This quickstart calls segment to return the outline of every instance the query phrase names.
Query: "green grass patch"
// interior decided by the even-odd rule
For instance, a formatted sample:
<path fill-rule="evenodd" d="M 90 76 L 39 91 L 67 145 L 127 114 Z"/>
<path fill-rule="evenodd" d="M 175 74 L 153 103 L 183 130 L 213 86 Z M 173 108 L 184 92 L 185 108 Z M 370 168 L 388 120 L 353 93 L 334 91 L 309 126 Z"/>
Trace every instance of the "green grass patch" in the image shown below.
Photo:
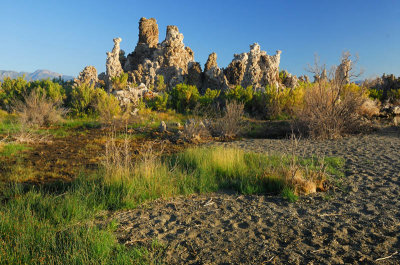
<path fill-rule="evenodd" d="M 255 194 L 269 192 L 280 193 L 290 201 L 295 201 L 297 197 L 287 184 L 282 174 L 292 160 L 288 157 L 271 156 L 255 153 L 250 153 L 237 149 L 211 148 L 193 148 L 177 154 L 160 158 L 146 153 L 142 159 L 135 162 L 118 150 L 114 152 L 108 151 L 109 163 L 97 172 L 90 175 L 81 174 L 74 181 L 67 183 L 60 182 L 39 186 L 24 186 L 20 184 L 7 184 L 0 192 L 0 264 L 145 264 L 161 262 L 155 254 L 161 247 L 156 241 L 149 249 L 142 247 L 134 247 L 128 248 L 118 243 L 114 233 L 117 223 L 113 222 L 100 226 L 96 224 L 105 210 L 116 210 L 135 207 L 147 201 L 159 198 L 185 194 L 209 192 L 225 189 L 232 189 L 244 194 Z M 318 165 L 316 160 L 298 159 L 299 163 L 313 167 L 317 170 Z M 331 172 L 340 171 L 341 161 L 333 159 Z"/>
<path fill-rule="evenodd" d="M 21 130 L 21 126 L 18 120 L 18 117 L 14 114 L 9 114 L 3 111 L 1 111 L 0 116 L 0 134 L 11 134 L 19 132 Z"/>
<path fill-rule="evenodd" d="M 68 129 L 89 129 L 100 128 L 101 126 L 101 122 L 94 118 L 81 118 L 79 119 L 69 119 L 61 123 L 60 124 L 61 127 Z"/>
<path fill-rule="evenodd" d="M 16 155 L 25 150 L 30 149 L 26 145 L 12 142 L 13 143 L 8 143 L 1 146 L 0 147 L 0 156 L 12 156 Z"/>
<path fill-rule="evenodd" d="M 94 195 L 92 191 L 100 188 L 96 186 L 88 189 L 89 181 L 85 185 L 78 182 L 70 185 L 61 183 L 57 190 L 65 192 L 57 194 L 51 191 L 51 186 L 46 189 L 32 187 L 24 191 L 21 185 L 14 185 L 8 189 L 8 194 L 3 194 L 9 199 L 0 207 L 0 264 L 146 264 L 150 263 L 148 251 L 144 248 L 129 249 L 122 245 L 118 244 L 113 232 L 116 226 L 115 222 L 101 228 L 93 222 L 95 216 L 103 207 L 102 203 L 93 202 Z M 92 192 L 87 194 L 87 190 Z"/>

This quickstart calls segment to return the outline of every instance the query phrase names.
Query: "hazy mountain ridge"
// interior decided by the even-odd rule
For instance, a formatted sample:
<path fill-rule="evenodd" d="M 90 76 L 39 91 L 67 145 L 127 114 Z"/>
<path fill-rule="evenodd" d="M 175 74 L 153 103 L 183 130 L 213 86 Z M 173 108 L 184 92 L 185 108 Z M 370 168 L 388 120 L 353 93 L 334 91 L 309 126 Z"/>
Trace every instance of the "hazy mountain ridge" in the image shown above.
<path fill-rule="evenodd" d="M 2 81 L 7 77 L 11 77 L 9 78 L 14 79 L 18 77 L 23 77 L 21 76 L 25 75 L 25 79 L 29 81 L 33 80 L 38 80 L 50 78 L 51 79 L 60 77 L 65 81 L 74 79 L 74 77 L 72 76 L 63 75 L 58 73 L 47 70 L 37 70 L 32 73 L 26 72 L 20 72 L 4 70 L 0 70 L 0 81 Z"/>

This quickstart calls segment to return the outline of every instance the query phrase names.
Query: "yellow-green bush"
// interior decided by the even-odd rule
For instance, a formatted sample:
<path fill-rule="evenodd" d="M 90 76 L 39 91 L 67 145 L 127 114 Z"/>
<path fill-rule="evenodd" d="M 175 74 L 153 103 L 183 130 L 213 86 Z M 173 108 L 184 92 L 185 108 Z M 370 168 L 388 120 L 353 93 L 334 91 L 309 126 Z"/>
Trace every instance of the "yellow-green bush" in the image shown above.
<path fill-rule="evenodd" d="M 205 93 L 205 94 L 200 97 L 199 101 L 202 107 L 208 107 L 212 105 L 220 95 L 221 90 L 213 90 L 209 88 L 208 87 Z"/>
<path fill-rule="evenodd" d="M 252 100 L 250 106 L 251 106 L 250 113 L 257 114 L 270 119 L 274 119 L 291 118 L 294 114 L 298 108 L 302 106 L 304 98 L 305 84 L 301 83 L 295 88 L 279 88 L 268 86 L 262 91 L 255 92 Z"/>
<path fill-rule="evenodd" d="M 183 84 L 178 84 L 171 90 L 170 95 L 170 106 L 174 109 L 181 113 L 185 112 L 189 112 L 189 111 L 194 109 L 197 104 L 200 97 L 199 91 L 198 91 L 197 87 L 193 85 Z"/>
<path fill-rule="evenodd" d="M 160 92 L 163 91 L 167 90 L 166 89 L 166 85 L 164 81 L 164 76 L 162 75 L 157 75 L 156 90 Z"/>
<path fill-rule="evenodd" d="M 113 77 L 111 80 L 113 89 L 116 90 L 123 90 L 127 88 L 128 74 L 129 73 L 123 73 L 119 76 Z"/>
<path fill-rule="evenodd" d="M 289 117 L 294 115 L 295 110 L 301 106 L 303 102 L 304 95 L 304 91 L 305 87 L 302 84 L 295 88 L 278 88 L 267 86 L 265 92 L 267 96 L 267 112 L 269 117 L 276 118 L 283 115 Z"/>
<path fill-rule="evenodd" d="M 118 101 L 114 96 L 99 88 L 98 87 L 95 91 L 94 103 L 95 105 L 95 111 L 103 121 L 108 122 L 112 120 L 114 118 L 121 114 L 121 109 Z"/>
<path fill-rule="evenodd" d="M 2 85 L 1 83 L 0 96 L 0 103 L 2 108 L 6 110 L 11 110 L 11 106 L 14 100 L 22 100 L 27 88 L 28 84 L 28 82 L 22 77 L 18 77 L 17 79 L 13 79 L 7 78 L 4 79 Z"/>
<path fill-rule="evenodd" d="M 95 92 L 94 84 L 90 85 L 90 84 L 85 83 L 81 85 L 73 88 L 71 94 L 71 100 L 70 104 L 71 106 L 71 110 L 73 115 L 83 117 L 89 114 L 93 114 L 93 106 L 95 95 L 96 90 Z"/>
<path fill-rule="evenodd" d="M 245 105 L 249 103 L 252 99 L 254 94 L 254 91 L 252 86 L 249 86 L 245 88 L 239 85 L 236 86 L 226 91 L 224 95 L 224 98 L 229 101 L 235 101 L 244 103 Z"/>
<path fill-rule="evenodd" d="M 62 102 L 65 98 L 65 91 L 62 85 L 56 82 L 54 82 L 48 79 L 47 80 L 33 81 L 29 82 L 24 79 L 24 77 L 19 77 L 15 79 L 6 78 L 3 82 L 0 87 L 0 104 L 1 108 L 10 111 L 14 103 L 17 102 L 23 101 L 25 96 L 29 95 L 34 90 L 38 95 L 42 95 L 46 98 L 54 102 Z"/>

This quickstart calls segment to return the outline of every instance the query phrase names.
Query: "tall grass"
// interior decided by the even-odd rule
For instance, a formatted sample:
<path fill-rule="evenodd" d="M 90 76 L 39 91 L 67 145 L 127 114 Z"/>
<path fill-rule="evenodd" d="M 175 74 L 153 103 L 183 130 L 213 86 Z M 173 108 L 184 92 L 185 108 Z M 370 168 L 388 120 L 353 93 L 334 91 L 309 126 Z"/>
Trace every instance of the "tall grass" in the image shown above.
<path fill-rule="evenodd" d="M 57 187 L 37 188 L 31 188 L 25 192 L 20 184 L 7 188 L 8 193 L 1 195 L 7 200 L 2 203 L 0 218 L 0 264 L 126 264 L 130 262 L 141 263 L 146 261 L 146 251 L 138 249 L 129 251 L 122 245 L 117 244 L 116 238 L 112 233 L 116 225 L 112 223 L 105 228 L 101 228 L 93 222 L 94 218 L 100 210 L 108 208 L 110 202 L 106 195 L 108 190 L 98 182 L 89 180 L 68 184 L 61 184 Z M 56 188 L 58 192 L 51 192 Z"/>
<path fill-rule="evenodd" d="M 270 156 L 263 154 L 246 152 L 240 149 L 229 149 L 228 148 L 193 148 L 172 156 L 160 158 L 154 156 L 148 159 L 128 164 L 122 154 L 128 154 L 124 151 L 119 153 L 109 152 L 109 154 L 115 154 L 113 159 L 108 159 L 114 163 L 106 163 L 104 169 L 104 181 L 123 187 L 125 197 L 120 200 L 120 207 L 133 206 L 147 200 L 157 198 L 184 194 L 210 192 L 222 189 L 232 189 L 240 193 L 247 194 L 266 193 L 264 192 L 280 193 L 285 186 L 297 193 L 306 193 L 315 192 L 325 179 L 328 173 L 338 174 L 335 168 L 341 167 L 333 158 L 319 159 L 294 159 L 290 156 Z M 313 191 L 305 187 L 311 183 L 315 183 Z M 121 146 L 121 150 L 126 150 L 126 146 Z M 296 171 L 293 175 L 293 169 L 296 165 Z"/>

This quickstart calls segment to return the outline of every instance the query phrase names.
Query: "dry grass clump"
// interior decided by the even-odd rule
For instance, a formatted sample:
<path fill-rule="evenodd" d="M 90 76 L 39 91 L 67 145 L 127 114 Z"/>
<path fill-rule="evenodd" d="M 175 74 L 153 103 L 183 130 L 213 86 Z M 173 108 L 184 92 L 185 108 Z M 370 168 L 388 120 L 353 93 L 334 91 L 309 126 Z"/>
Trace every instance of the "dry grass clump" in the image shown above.
<path fill-rule="evenodd" d="M 365 117 L 370 118 L 378 116 L 380 112 L 380 108 L 379 103 L 378 101 L 367 98 L 361 106 L 359 110 L 358 111 L 359 114 Z"/>
<path fill-rule="evenodd" d="M 337 138 L 349 133 L 355 133 L 363 131 L 366 127 L 361 115 L 373 116 L 377 110 L 373 103 L 368 101 L 368 94 L 364 88 L 349 82 L 353 78 L 359 77 L 362 72 L 355 73 L 355 67 L 357 60 L 353 62 L 350 59 L 351 54 L 347 52 L 342 55 L 341 64 L 337 67 L 333 67 L 328 76 L 324 65 L 320 67 L 317 58 L 313 67 L 309 66 L 309 71 L 315 74 L 316 83 L 308 84 L 305 89 L 304 102 L 302 107 L 297 111 L 295 124 L 300 131 L 312 138 L 323 139 L 328 139 Z"/>
<path fill-rule="evenodd" d="M 192 142 L 195 141 L 199 141 L 203 138 L 210 136 L 210 134 L 209 130 L 201 119 L 190 119 L 185 123 L 184 128 L 182 132 L 183 137 L 187 140 Z"/>
<path fill-rule="evenodd" d="M 283 177 L 287 186 L 291 188 L 296 195 L 305 194 L 305 195 L 319 191 L 326 191 L 327 171 L 327 165 L 325 162 L 325 157 L 313 157 L 306 163 L 301 163 L 301 160 L 305 161 L 306 157 L 298 155 L 299 149 L 299 140 L 293 132 L 290 137 L 290 145 L 285 152 L 287 156 L 281 157 L 289 160 L 287 161 L 282 161 L 281 166 L 278 170 L 279 174 Z"/>
<path fill-rule="evenodd" d="M 51 138 L 50 134 L 46 133 L 42 133 L 40 134 L 33 130 L 24 126 L 19 130 L 19 132 L 13 134 L 13 137 L 16 142 L 19 143 L 35 144 L 40 143 L 47 143 L 51 142 Z"/>
<path fill-rule="evenodd" d="M 304 98 L 304 106 L 297 114 L 296 125 L 302 132 L 312 138 L 323 139 L 328 139 L 337 138 L 347 133 L 359 132 L 362 126 L 360 116 L 361 109 L 366 100 L 365 95 L 361 89 L 357 90 L 353 90 L 335 83 L 335 81 L 329 82 L 318 82 L 310 85 L 306 90 Z"/>
<path fill-rule="evenodd" d="M 14 106 L 14 110 L 18 113 L 20 118 L 21 124 L 28 126 L 38 126 L 49 125 L 61 121 L 63 116 L 67 113 L 66 109 L 60 107 L 60 103 L 48 98 L 47 99 L 45 95 L 37 93 L 34 89 L 30 94 L 24 96 L 23 100 L 15 102 Z"/>
<path fill-rule="evenodd" d="M 130 144 L 127 135 L 121 144 L 116 139 L 114 131 L 112 134 L 108 141 L 105 144 L 105 151 L 104 158 L 102 162 L 102 166 L 104 167 L 106 179 L 110 181 L 117 179 L 121 179 L 130 175 L 133 171 L 134 166 L 132 158 L 132 154 L 130 150 Z"/>
<path fill-rule="evenodd" d="M 244 122 L 243 124 L 244 116 L 244 103 L 233 101 L 226 104 L 225 110 L 221 118 L 216 119 L 212 126 L 211 130 L 213 135 L 218 136 L 225 139 L 233 139 L 239 135 L 243 131 L 244 127 Z"/>

